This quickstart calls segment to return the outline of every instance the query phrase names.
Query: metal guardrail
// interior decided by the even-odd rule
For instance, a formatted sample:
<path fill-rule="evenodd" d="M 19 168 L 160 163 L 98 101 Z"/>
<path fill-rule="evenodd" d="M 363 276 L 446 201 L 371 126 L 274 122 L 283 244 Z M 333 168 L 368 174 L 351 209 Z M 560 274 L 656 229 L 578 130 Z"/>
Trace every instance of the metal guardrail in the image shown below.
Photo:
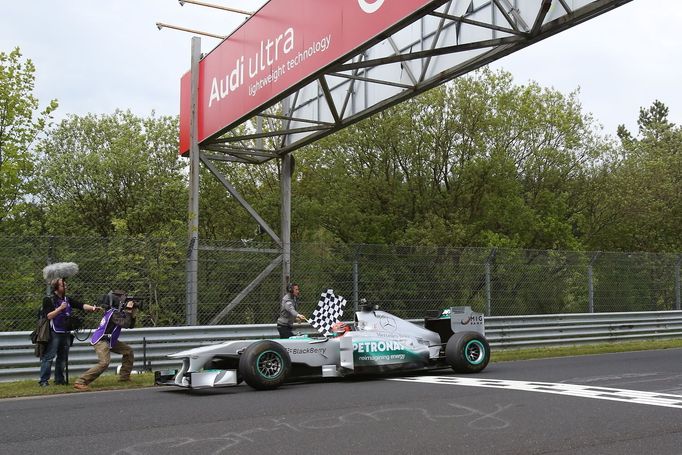
<path fill-rule="evenodd" d="M 495 317 L 486 318 L 486 335 L 493 349 L 500 349 L 610 342 L 643 339 L 670 338 L 682 337 L 682 311 L 664 311 L 658 312 L 590 313 Z M 162 369 L 177 366 L 177 361 L 165 358 L 168 354 L 199 346 L 237 339 L 258 339 L 278 337 L 276 326 L 269 325 L 236 325 L 130 329 L 122 332 L 121 339 L 133 347 L 135 354 L 135 370 Z M 33 354 L 33 347 L 29 339 L 30 331 L 16 332 L 0 332 L 0 382 L 38 378 L 39 360 Z M 95 352 L 88 342 L 76 340 L 71 348 L 69 358 L 69 372 L 71 383 L 79 375 L 97 362 Z M 120 362 L 114 353 L 110 369 L 113 373 Z M 310 327 L 301 326 L 301 333 L 314 333 Z M 424 321 L 412 321 L 419 324 Z"/>
<path fill-rule="evenodd" d="M 682 311 L 663 311 L 659 312 L 628 312 L 539 315 L 498 317 L 486 318 L 486 335 L 492 347 L 499 348 L 515 348 L 593 343 L 648 339 L 682 337 Z"/>

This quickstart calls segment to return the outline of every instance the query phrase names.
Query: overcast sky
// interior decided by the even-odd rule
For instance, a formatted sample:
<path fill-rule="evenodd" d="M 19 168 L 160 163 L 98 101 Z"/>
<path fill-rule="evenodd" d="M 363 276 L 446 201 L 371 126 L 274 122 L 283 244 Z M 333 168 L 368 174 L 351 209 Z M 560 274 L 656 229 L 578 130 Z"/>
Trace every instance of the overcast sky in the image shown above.
<path fill-rule="evenodd" d="M 181 7 L 176 0 L 0 0 L 0 51 L 7 52 L 19 45 L 24 56 L 32 59 L 37 68 L 36 93 L 43 107 L 53 97 L 59 101 L 58 119 L 70 114 L 110 114 L 117 108 L 129 109 L 137 115 L 148 116 L 153 109 L 158 114 L 176 115 L 179 110 L 179 78 L 189 68 L 191 34 L 167 29 L 158 31 L 154 23 L 162 22 L 219 34 L 229 34 L 246 16 L 188 4 Z M 682 125 L 682 34 L 678 31 L 682 20 L 682 3 L 678 0 L 635 0 L 630 3 L 495 62 L 493 66 L 510 71 L 518 84 L 531 80 L 567 93 L 580 88 L 580 99 L 586 112 L 591 112 L 609 134 L 613 134 L 618 124 L 624 124 L 635 133 L 639 107 L 649 107 L 656 98 L 662 101 L 670 108 L 670 119 L 678 125 Z M 245 10 L 256 10 L 265 0 L 204 0 L 208 2 Z M 220 41 L 203 37 L 202 52 L 209 52 Z"/>

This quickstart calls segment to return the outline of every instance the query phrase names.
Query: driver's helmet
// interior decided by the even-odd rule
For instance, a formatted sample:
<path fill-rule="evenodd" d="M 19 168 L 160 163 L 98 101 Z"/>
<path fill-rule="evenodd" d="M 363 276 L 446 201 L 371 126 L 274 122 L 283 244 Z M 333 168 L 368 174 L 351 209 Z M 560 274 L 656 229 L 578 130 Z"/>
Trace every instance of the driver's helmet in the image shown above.
<path fill-rule="evenodd" d="M 335 336 L 342 336 L 347 332 L 351 331 L 352 330 L 350 324 L 343 322 L 335 322 L 331 327 L 331 331 L 334 335 Z"/>

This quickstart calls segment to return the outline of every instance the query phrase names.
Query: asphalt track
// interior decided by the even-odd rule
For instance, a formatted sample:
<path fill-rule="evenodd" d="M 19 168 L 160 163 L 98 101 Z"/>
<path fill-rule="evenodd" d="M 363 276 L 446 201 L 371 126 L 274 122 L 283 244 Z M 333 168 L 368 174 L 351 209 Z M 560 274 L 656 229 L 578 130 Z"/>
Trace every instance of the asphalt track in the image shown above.
<path fill-rule="evenodd" d="M 369 453 L 374 454 L 575 454 L 586 455 L 659 454 L 682 454 L 682 349 L 665 350 L 514 362 L 492 363 L 482 374 L 462 376 L 443 371 L 425 376 L 400 376 L 369 380 L 345 380 L 289 384 L 275 391 L 257 392 L 246 386 L 190 393 L 176 388 L 154 388 L 124 391 L 94 392 L 24 399 L 0 400 L 2 423 L 0 430 L 0 454 L 257 454 Z"/>

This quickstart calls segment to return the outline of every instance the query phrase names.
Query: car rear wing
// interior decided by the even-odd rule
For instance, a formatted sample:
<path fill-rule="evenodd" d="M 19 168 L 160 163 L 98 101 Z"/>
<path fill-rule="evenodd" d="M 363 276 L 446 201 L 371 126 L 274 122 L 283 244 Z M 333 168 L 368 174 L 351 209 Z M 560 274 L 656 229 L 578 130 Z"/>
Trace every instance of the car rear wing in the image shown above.
<path fill-rule="evenodd" d="M 425 328 L 439 334 L 444 345 L 454 333 L 459 333 L 469 331 L 473 331 L 485 336 L 484 315 L 473 311 L 470 306 L 463 306 L 461 307 L 453 307 L 440 310 L 429 311 L 425 319 Z"/>
<path fill-rule="evenodd" d="M 452 307 L 449 309 L 450 313 L 450 318 L 452 331 L 455 333 L 467 331 L 471 331 L 479 333 L 485 337 L 484 314 L 475 312 L 468 306 L 463 306 L 461 307 Z"/>

